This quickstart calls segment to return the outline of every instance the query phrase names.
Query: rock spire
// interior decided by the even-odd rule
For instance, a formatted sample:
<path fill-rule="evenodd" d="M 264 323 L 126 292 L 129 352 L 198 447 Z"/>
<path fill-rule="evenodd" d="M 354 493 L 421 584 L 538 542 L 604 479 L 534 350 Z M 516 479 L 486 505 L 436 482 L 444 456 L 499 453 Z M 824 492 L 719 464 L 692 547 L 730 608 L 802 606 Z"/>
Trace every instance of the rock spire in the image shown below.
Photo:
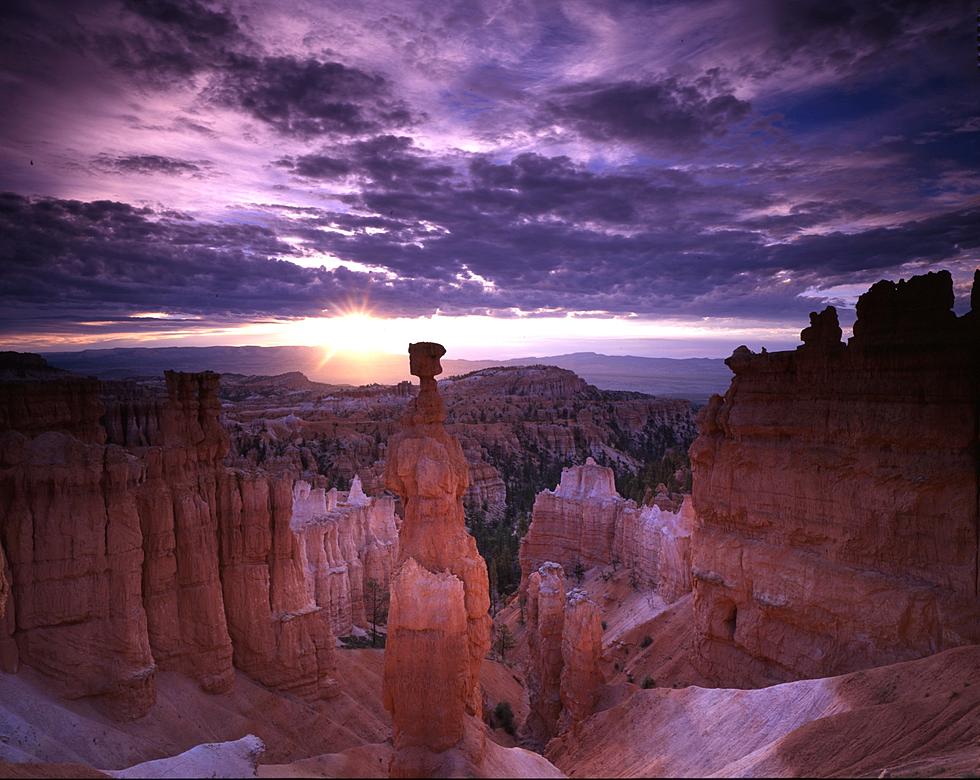
<path fill-rule="evenodd" d="M 455 776 L 460 772 L 470 773 L 482 760 L 485 748 L 481 715 L 480 665 L 490 645 L 489 589 L 486 567 L 473 538 L 466 532 L 462 499 L 468 484 L 468 468 L 461 446 L 444 428 L 445 410 L 434 379 L 442 370 L 439 360 L 446 352 L 441 345 L 425 342 L 409 345 L 411 374 L 420 377 L 420 393 L 407 409 L 399 432 L 389 440 L 385 484 L 402 498 L 405 513 L 400 532 L 398 565 L 392 581 L 384 675 L 384 703 L 392 717 L 395 753 L 390 769 L 391 777 L 430 776 Z"/>

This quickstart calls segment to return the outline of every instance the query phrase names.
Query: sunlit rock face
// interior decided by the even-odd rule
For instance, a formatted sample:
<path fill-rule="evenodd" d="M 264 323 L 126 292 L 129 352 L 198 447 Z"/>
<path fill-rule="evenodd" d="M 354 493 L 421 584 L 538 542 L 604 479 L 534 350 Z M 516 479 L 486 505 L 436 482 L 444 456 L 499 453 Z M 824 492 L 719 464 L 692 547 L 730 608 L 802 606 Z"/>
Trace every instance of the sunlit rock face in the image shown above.
<path fill-rule="evenodd" d="M 368 497 L 361 491 L 359 478 L 355 478 L 350 494 L 313 487 L 299 479 L 293 485 L 291 528 L 300 541 L 303 565 L 314 602 L 323 610 L 335 636 L 348 636 L 356 625 L 366 629 L 371 621 L 369 582 L 373 580 L 380 592 L 386 592 L 397 560 L 398 540 L 393 498 L 387 497 Z"/>
<path fill-rule="evenodd" d="M 0 663 L 6 672 L 26 663 L 54 681 L 66 697 L 100 697 L 119 718 L 140 717 L 154 703 L 157 668 L 182 672 L 211 692 L 224 692 L 234 683 L 234 664 L 265 684 L 312 698 L 331 692 L 333 638 L 327 614 L 316 601 L 301 538 L 292 531 L 292 480 L 225 469 L 228 438 L 221 424 L 217 375 L 167 372 L 165 392 L 128 383 L 100 383 L 72 378 L 0 383 L 0 542 L 8 558 L 7 577 L 12 593 L 0 622 Z"/>
<path fill-rule="evenodd" d="M 529 713 L 523 729 L 526 738 L 543 746 L 554 736 L 576 726 L 593 712 L 602 680 L 599 664 L 602 647 L 602 632 L 600 610 L 585 591 L 576 588 L 566 592 L 566 581 L 562 566 L 553 562 L 546 562 L 528 577 L 525 609 L 528 650 L 526 667 L 529 704 Z"/>
<path fill-rule="evenodd" d="M 546 561 L 556 561 L 569 573 L 580 566 L 586 569 L 596 566 L 623 566 L 632 570 L 639 585 L 656 590 L 670 603 L 690 590 L 690 537 L 694 519 L 691 505 L 686 500 L 678 512 L 666 511 L 657 506 L 639 507 L 633 501 L 624 499 L 615 491 L 613 469 L 597 465 L 590 457 L 583 466 L 564 468 L 560 483 L 554 491 L 543 491 L 536 496 L 531 523 L 520 549 L 523 589 L 527 584 L 527 578 Z"/>
<path fill-rule="evenodd" d="M 980 403 L 980 331 L 976 311 L 957 319 L 952 310 L 953 294 L 950 274 L 941 271 L 898 283 L 880 282 L 859 299 L 853 337 L 843 346 L 833 308 L 813 316 L 797 351 L 755 355 L 742 346 L 727 361 L 735 375 L 724 398 L 714 396 L 700 417 L 700 435 L 691 449 L 696 517 L 693 560 L 697 664 L 722 685 L 738 685 L 750 678 L 778 681 L 836 674 L 931 654 L 958 645 L 980 641 L 980 602 L 978 598 L 978 407 Z"/>
<path fill-rule="evenodd" d="M 405 512 L 400 531 L 398 565 L 392 581 L 384 673 L 384 703 L 392 718 L 395 751 L 390 770 L 392 776 L 441 775 L 440 769 L 460 761 L 473 767 L 483 761 L 482 700 L 479 682 L 480 665 L 490 645 L 489 589 L 485 563 L 465 528 L 462 502 L 467 486 L 468 467 L 460 445 L 444 428 L 445 411 L 433 378 L 441 372 L 439 358 L 446 352 L 440 345 L 425 343 L 410 346 L 411 370 L 421 381 L 420 393 L 405 414 L 400 431 L 389 440 L 385 484 L 402 498 Z"/>

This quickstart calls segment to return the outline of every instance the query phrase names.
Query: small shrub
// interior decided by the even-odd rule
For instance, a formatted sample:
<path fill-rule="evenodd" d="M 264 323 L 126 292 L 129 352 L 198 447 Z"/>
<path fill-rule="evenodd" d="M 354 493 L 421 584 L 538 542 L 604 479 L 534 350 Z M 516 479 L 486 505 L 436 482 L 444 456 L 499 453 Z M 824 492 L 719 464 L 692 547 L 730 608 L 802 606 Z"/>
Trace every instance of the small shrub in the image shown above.
<path fill-rule="evenodd" d="M 643 637 L 641 643 L 641 647 L 646 648 L 650 646 L 653 642 L 652 638 L 648 635 Z"/>
<path fill-rule="evenodd" d="M 645 689 L 649 689 L 655 687 L 655 680 L 651 676 L 647 675 L 644 678 L 641 684 L 641 688 Z"/>
<path fill-rule="evenodd" d="M 511 705 L 506 701 L 501 701 L 495 707 L 493 711 L 493 715 L 495 722 L 511 736 L 515 735 L 514 715 Z"/>
<path fill-rule="evenodd" d="M 602 622 L 601 620 L 601 626 L 604 632 L 608 627 L 607 621 L 603 620 Z"/>
<path fill-rule="evenodd" d="M 627 682 L 632 683 L 634 682 L 634 677 L 632 672 L 627 672 Z"/>

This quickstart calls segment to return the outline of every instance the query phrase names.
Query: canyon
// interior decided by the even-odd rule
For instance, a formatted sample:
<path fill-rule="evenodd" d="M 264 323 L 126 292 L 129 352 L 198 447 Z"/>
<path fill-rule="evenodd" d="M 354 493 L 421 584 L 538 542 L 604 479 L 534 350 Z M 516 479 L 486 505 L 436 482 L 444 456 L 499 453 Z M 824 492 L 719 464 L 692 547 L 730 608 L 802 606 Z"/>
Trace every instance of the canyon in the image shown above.
<path fill-rule="evenodd" d="M 438 381 L 444 349 L 435 343 L 410 345 L 410 369 L 420 385 L 325 386 L 296 373 L 270 377 L 167 372 L 162 380 L 102 381 L 56 370 L 30 355 L 0 358 L 0 777 L 24 772 L 167 776 L 176 773 L 260 776 L 902 776 L 971 774 L 980 768 L 980 270 L 968 313 L 957 316 L 948 272 L 877 284 L 859 298 L 853 336 L 846 341 L 833 306 L 812 315 L 797 350 L 756 354 L 740 346 L 729 359 L 731 386 L 697 411 L 686 401 L 599 390 L 564 368 L 495 366 Z M 503 560 L 480 546 L 491 533 L 514 541 L 513 576 L 503 588 Z"/>

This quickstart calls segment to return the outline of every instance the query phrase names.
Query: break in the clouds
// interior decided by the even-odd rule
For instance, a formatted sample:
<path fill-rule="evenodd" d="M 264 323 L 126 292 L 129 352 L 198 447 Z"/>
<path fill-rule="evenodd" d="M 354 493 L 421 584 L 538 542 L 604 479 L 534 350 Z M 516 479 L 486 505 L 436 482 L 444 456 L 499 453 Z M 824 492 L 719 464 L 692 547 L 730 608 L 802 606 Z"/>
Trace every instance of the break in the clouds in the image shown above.
<path fill-rule="evenodd" d="M 654 322 L 750 322 L 777 329 L 798 328 L 810 311 L 832 301 L 851 319 L 855 288 L 934 267 L 950 268 L 962 292 L 980 257 L 980 81 L 975 73 L 972 6 L 965 4 L 826 2 L 490 2 L 246 2 L 84 0 L 71 3 L 5 3 L 0 16 L 0 274 L 0 342 L 46 345 L 169 333 L 179 324 L 181 334 L 334 314 L 356 304 L 380 316 L 477 315 L 536 318 L 568 315 Z"/>

